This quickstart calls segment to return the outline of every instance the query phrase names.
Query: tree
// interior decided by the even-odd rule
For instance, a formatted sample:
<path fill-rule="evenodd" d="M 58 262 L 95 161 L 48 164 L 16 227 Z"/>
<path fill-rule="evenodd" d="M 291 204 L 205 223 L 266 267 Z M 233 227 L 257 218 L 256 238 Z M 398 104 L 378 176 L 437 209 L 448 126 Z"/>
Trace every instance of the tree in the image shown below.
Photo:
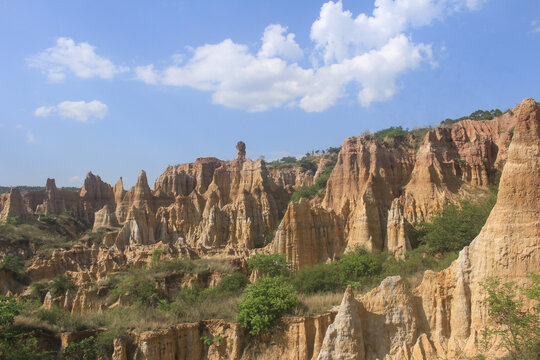
<path fill-rule="evenodd" d="M 16 273 L 20 273 L 24 268 L 24 261 L 17 256 L 12 254 L 9 254 L 5 255 L 1 263 L 0 264 L 0 270 L 8 270 Z"/>
<path fill-rule="evenodd" d="M 493 342 L 496 336 L 501 341 L 500 346 L 507 350 L 509 355 L 508 358 L 514 360 L 537 360 L 540 353 L 540 274 L 535 274 L 531 273 L 532 286 L 528 288 L 518 287 L 512 282 L 501 284 L 500 279 L 492 278 L 488 278 L 483 285 L 488 295 L 486 299 L 490 317 L 497 326 L 493 328 L 485 328 L 484 334 L 486 345 Z M 531 300 L 536 302 L 534 307 L 532 313 L 523 311 L 523 303 L 516 298 L 516 290 L 520 290 L 524 294 Z"/>
<path fill-rule="evenodd" d="M 53 359 L 54 355 L 50 352 L 43 352 L 39 350 L 37 341 L 34 332 L 29 332 L 25 329 L 19 328 L 13 325 L 15 317 L 21 312 L 21 305 L 15 300 L 4 296 L 0 296 L 0 358 L 6 360 L 38 360 Z"/>
<path fill-rule="evenodd" d="M 284 254 L 256 254 L 247 260 L 248 265 L 251 270 L 257 270 L 261 271 L 266 275 L 270 277 L 283 276 L 288 276 L 290 272 L 289 271 L 289 263 L 287 262 Z"/>
<path fill-rule="evenodd" d="M 291 284 L 285 281 L 284 277 L 273 277 L 263 276 L 254 283 L 247 286 L 245 290 L 238 308 L 239 308 L 237 319 L 252 335 L 256 335 L 263 331 L 271 329 L 282 315 L 292 310 L 298 303 L 297 296 Z"/>

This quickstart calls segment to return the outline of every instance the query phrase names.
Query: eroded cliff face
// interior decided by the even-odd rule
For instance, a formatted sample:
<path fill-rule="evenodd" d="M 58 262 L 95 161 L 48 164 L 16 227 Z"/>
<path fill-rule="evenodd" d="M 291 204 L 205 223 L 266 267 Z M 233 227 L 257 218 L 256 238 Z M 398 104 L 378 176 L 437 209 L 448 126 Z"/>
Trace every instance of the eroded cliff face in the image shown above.
<path fill-rule="evenodd" d="M 418 147 L 413 137 L 390 139 L 382 142 L 370 137 L 352 138 L 345 141 L 324 193 L 313 200 L 288 203 L 291 192 L 297 187 L 311 184 L 325 169 L 322 163 L 314 174 L 293 170 L 267 169 L 264 161 L 245 159 L 245 145 L 238 144 L 238 159 L 229 162 L 211 158 L 201 158 L 193 163 L 169 167 L 156 181 L 152 191 L 142 170 L 134 187 L 125 192 L 121 178 L 113 188 L 89 172 L 80 192 L 58 189 L 50 178 L 45 190 L 21 194 L 15 189 L 0 198 L 0 219 L 16 216 L 26 223 L 43 214 L 58 214 L 67 210 L 100 233 L 99 242 L 88 239 L 66 250 L 58 249 L 50 255 L 40 255 L 31 260 L 27 273 L 31 280 L 50 279 L 60 273 L 68 273 L 80 287 L 77 293 L 46 297 L 44 306 L 56 305 L 74 313 L 102 310 L 105 289 L 85 286 L 105 278 L 110 272 L 148 263 L 155 249 L 161 249 L 165 258 L 208 256 L 227 257 L 245 271 L 245 257 L 269 240 L 267 234 L 274 232 L 273 241 L 261 251 L 284 253 L 299 268 L 334 259 L 344 250 L 360 245 L 370 249 L 387 249 L 399 255 L 411 247 L 406 231 L 409 224 L 429 218 L 445 204 L 484 190 L 497 170 L 506 162 L 501 179 L 497 203 L 481 233 L 448 269 L 437 273 L 428 271 L 418 288 L 410 290 L 399 277 L 388 278 L 377 288 L 357 299 L 348 291 L 340 308 L 319 316 L 283 319 L 280 327 L 258 339 L 249 338 L 238 324 L 215 320 L 174 326 L 169 329 L 132 334 L 131 341 L 115 340 L 114 359 L 328 359 L 425 359 L 444 356 L 475 355 L 480 331 L 489 322 L 481 284 L 489 275 L 524 285 L 527 272 L 540 268 L 540 140 L 539 107 L 533 99 L 526 99 L 517 109 L 492 121 L 463 121 L 450 128 L 438 128 L 428 133 Z M 217 283 L 220 273 L 162 279 L 163 290 L 170 298 L 184 284 L 199 282 L 211 287 Z M 2 293 L 24 291 L 4 272 L 0 281 Z M 223 337 L 223 341 L 209 346 L 200 341 L 202 336 Z"/>
<path fill-rule="evenodd" d="M 406 230 L 412 224 L 427 220 L 441 210 L 446 204 L 477 196 L 486 190 L 504 164 L 520 108 L 516 108 L 513 113 L 509 112 L 491 121 L 462 121 L 450 128 L 440 127 L 428 132 L 420 144 L 413 136 L 392 138 L 380 141 L 371 136 L 355 137 L 346 139 L 338 156 L 337 163 L 330 176 L 324 196 L 310 201 L 311 212 L 303 204 L 301 212 L 296 204 L 290 204 L 270 248 L 287 254 L 287 258 L 298 268 L 333 259 L 343 249 L 348 251 L 360 246 L 370 250 L 388 250 L 400 257 L 411 247 Z M 313 246 L 314 242 L 310 239 L 311 233 L 322 234 L 317 236 L 319 246 Z M 327 214 L 323 218 L 314 221 L 315 214 Z M 331 252 L 326 244 L 330 236 L 332 241 Z M 312 252 L 298 256 L 298 249 Z"/>
<path fill-rule="evenodd" d="M 477 355 L 482 330 L 490 323 L 482 283 L 490 276 L 498 277 L 504 282 L 512 281 L 522 286 L 528 282 L 527 273 L 540 269 L 540 108 L 533 99 L 525 99 L 519 108 L 514 138 L 508 151 L 507 161 L 502 174 L 497 202 L 481 232 L 472 243 L 461 251 L 457 260 L 448 268 L 438 273 L 427 271 L 420 285 L 411 291 L 406 288 L 399 277 L 388 278 L 377 288 L 358 299 L 361 305 L 358 313 L 363 323 L 361 340 L 351 340 L 351 325 L 345 322 L 335 322 L 332 326 L 340 328 L 341 337 L 335 336 L 334 343 L 349 342 L 348 346 L 361 344 L 356 359 L 411 359 L 454 358 Z M 330 343 L 325 342 L 321 355 L 325 359 L 341 359 Z M 488 355 L 495 356 L 499 350 L 494 348 Z M 524 298 L 524 302 L 529 309 L 533 306 Z"/>
<path fill-rule="evenodd" d="M 279 328 L 263 338 L 246 340 L 246 336 L 242 331 L 224 332 L 230 345 L 217 345 L 213 353 L 203 351 L 200 343 L 185 347 L 179 346 L 179 339 L 196 338 L 196 335 L 173 335 L 166 344 L 159 342 L 170 338 L 153 331 L 146 335 L 154 340 L 153 349 L 162 349 L 162 353 L 156 350 L 145 356 L 150 359 L 184 358 L 203 359 L 221 358 L 238 359 L 407 359 L 421 360 L 475 355 L 478 350 L 480 332 L 489 322 L 482 283 L 488 276 L 497 276 L 503 280 L 526 284 L 526 272 L 537 270 L 540 264 L 540 109 L 532 99 L 526 99 L 520 107 L 515 132 L 501 179 L 497 203 L 480 234 L 469 246 L 462 250 L 457 260 L 447 269 L 437 273 L 427 271 L 420 285 L 411 291 L 399 276 L 386 278 L 380 286 L 356 299 L 349 288 L 346 292 L 342 304 L 337 310 L 314 318 L 285 318 Z M 315 208 L 305 201 L 290 205 L 280 228 L 287 224 L 296 228 L 288 232 L 300 235 L 293 243 L 278 229 L 277 244 L 288 249 L 296 243 L 311 248 L 319 246 L 324 248 L 324 229 L 336 227 L 329 219 L 331 212 Z M 399 233 L 403 223 L 399 199 L 393 199 L 390 205 L 391 228 L 394 234 Z M 204 331 L 205 322 L 195 325 L 184 325 L 201 336 Z M 136 336 L 133 345 L 136 349 L 150 349 L 149 345 Z M 299 263 L 307 261 L 300 249 L 290 249 Z M 305 226 L 296 221 L 301 218 L 314 219 Z M 226 351 L 217 356 L 220 347 Z"/>

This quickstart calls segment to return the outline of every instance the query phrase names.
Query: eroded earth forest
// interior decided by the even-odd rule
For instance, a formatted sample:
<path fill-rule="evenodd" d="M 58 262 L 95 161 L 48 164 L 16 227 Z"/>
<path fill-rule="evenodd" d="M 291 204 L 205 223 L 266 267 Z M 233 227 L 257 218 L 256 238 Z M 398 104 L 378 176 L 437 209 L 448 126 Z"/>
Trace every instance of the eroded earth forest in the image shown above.
<path fill-rule="evenodd" d="M 151 187 L 143 170 L 133 188 L 125 190 L 121 179 L 112 186 L 89 172 L 81 189 L 58 188 L 50 178 L 43 188 L 5 188 L 0 197 L 0 352 L 4 359 L 417 359 L 538 359 L 540 351 L 539 329 L 540 271 L 540 105 L 530 97 L 511 110 L 478 112 L 460 119 L 445 121 L 439 127 L 408 130 L 397 127 L 347 138 L 340 147 L 308 152 L 303 158 L 286 157 L 272 162 L 246 157 L 250 146 L 238 141 L 235 160 L 227 161 L 209 157 L 166 168 Z"/>

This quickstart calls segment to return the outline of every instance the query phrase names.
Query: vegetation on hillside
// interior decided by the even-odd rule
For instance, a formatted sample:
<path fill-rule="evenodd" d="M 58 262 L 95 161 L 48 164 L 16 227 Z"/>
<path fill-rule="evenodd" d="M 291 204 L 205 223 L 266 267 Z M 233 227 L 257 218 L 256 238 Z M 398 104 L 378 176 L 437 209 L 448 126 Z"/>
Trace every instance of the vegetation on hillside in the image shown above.
<path fill-rule="evenodd" d="M 17 247 L 29 247 L 39 253 L 50 253 L 52 250 L 60 248 L 67 249 L 76 243 L 76 237 L 82 233 L 85 225 L 73 217 L 70 213 L 66 212 L 67 213 L 56 215 L 40 216 L 39 221 L 31 224 L 21 224 L 17 217 L 8 218 L 6 222 L 0 225 L 0 243 Z"/>
<path fill-rule="evenodd" d="M 308 199 L 308 200 L 313 198 L 320 193 L 325 190 L 329 178 L 335 166 L 333 165 L 327 167 L 324 171 L 315 181 L 313 185 L 309 186 L 303 186 L 298 188 L 292 195 L 290 201 L 292 202 L 296 202 L 303 198 Z"/>
<path fill-rule="evenodd" d="M 540 353 L 540 274 L 530 273 L 529 277 L 532 283 L 530 287 L 518 287 L 512 282 L 502 284 L 500 279 L 491 277 L 482 284 L 487 293 L 486 301 L 489 311 L 489 315 L 494 324 L 483 330 L 483 340 L 486 350 L 496 347 L 504 349 L 508 354 L 504 359 L 521 360 L 537 360 Z M 518 293 L 524 294 L 534 305 L 531 313 L 524 311 L 524 303 L 517 298 Z"/>
<path fill-rule="evenodd" d="M 413 135 L 415 142 L 415 146 L 419 146 L 419 145 L 424 138 L 428 131 L 432 130 L 432 127 L 416 127 L 410 130 L 401 126 L 391 127 L 383 129 L 378 131 L 373 134 L 367 133 L 368 136 L 374 135 L 372 136 L 379 140 L 383 141 L 387 138 L 405 137 L 409 135 Z"/>
<path fill-rule="evenodd" d="M 491 120 L 504 114 L 500 109 L 493 109 L 491 110 L 477 110 L 467 116 L 463 116 L 459 118 L 454 119 L 448 118 L 441 122 L 440 124 L 444 126 L 451 126 L 456 123 L 460 121 L 468 119 L 477 121 L 486 120 Z M 511 110 L 506 110 L 505 112 L 511 112 Z"/>
<path fill-rule="evenodd" d="M 485 223 L 496 201 L 497 195 L 495 189 L 491 189 L 486 196 L 475 201 L 463 201 L 458 205 L 451 204 L 447 206 L 437 215 L 431 218 L 430 222 L 424 222 L 417 225 L 409 234 L 409 235 L 416 244 L 421 245 L 426 252 L 432 255 L 458 251 L 468 244 L 479 234 L 481 229 Z"/>

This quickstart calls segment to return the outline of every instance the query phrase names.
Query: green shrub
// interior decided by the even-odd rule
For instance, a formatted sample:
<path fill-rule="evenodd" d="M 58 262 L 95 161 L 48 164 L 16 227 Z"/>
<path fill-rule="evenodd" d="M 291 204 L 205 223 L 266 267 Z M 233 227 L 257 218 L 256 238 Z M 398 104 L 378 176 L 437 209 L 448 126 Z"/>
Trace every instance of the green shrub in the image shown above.
<path fill-rule="evenodd" d="M 21 311 L 21 307 L 19 303 L 15 300 L 5 296 L 0 295 L 0 327 L 4 327 L 12 325 L 14 321 L 14 317 L 18 315 Z"/>
<path fill-rule="evenodd" d="M 152 253 L 151 261 L 150 266 L 153 267 L 157 267 L 160 262 L 162 253 L 163 253 L 163 249 L 154 249 Z"/>
<path fill-rule="evenodd" d="M 15 273 L 21 273 L 24 269 L 24 265 L 25 267 L 24 261 L 17 256 L 10 254 L 6 254 L 0 264 L 0 270 L 7 270 L 11 271 Z"/>
<path fill-rule="evenodd" d="M 241 273 L 236 273 L 223 277 L 215 288 L 219 293 L 237 293 L 242 291 L 246 286 L 249 282 L 245 275 Z"/>
<path fill-rule="evenodd" d="M 39 348 L 35 332 L 13 326 L 15 316 L 19 315 L 22 310 L 21 304 L 15 300 L 4 296 L 0 296 L 0 358 L 6 360 L 47 360 L 55 358 L 53 352 L 42 352 Z"/>
<path fill-rule="evenodd" d="M 223 337 L 221 336 L 217 336 L 213 338 L 207 336 L 204 336 L 200 337 L 200 339 L 205 345 L 210 346 L 214 344 L 218 344 L 218 345 L 223 341 Z"/>
<path fill-rule="evenodd" d="M 297 161 L 296 157 L 292 156 L 288 156 L 280 159 L 280 163 L 281 162 L 285 164 L 295 164 Z"/>
<path fill-rule="evenodd" d="M 122 294 L 127 293 L 135 303 L 150 306 L 157 306 L 160 301 L 165 298 L 165 294 L 161 290 L 157 288 L 157 284 L 155 280 L 151 279 L 144 271 L 134 271 L 119 282 L 117 288 L 113 289 L 112 294 L 116 298 Z"/>
<path fill-rule="evenodd" d="M 327 182 L 334 168 L 334 166 L 328 166 L 323 172 L 315 181 L 315 185 L 320 189 L 326 188 Z"/>
<path fill-rule="evenodd" d="M 381 130 L 374 133 L 374 137 L 379 140 L 383 140 L 386 137 L 388 137 L 407 136 L 409 132 L 408 129 L 404 129 L 400 126 L 396 127 L 391 127 L 384 129 Z"/>
<path fill-rule="evenodd" d="M 365 250 L 361 248 L 357 248 L 354 252 L 346 254 L 338 261 L 337 266 L 345 281 L 345 285 L 349 284 L 353 284 L 357 286 L 361 285 L 365 285 L 369 283 L 371 279 L 381 274 L 382 270 L 382 261 L 374 253 L 369 253 Z"/>
<path fill-rule="evenodd" d="M 38 299 L 39 301 L 43 301 L 43 299 L 48 291 L 48 283 L 45 281 L 41 281 L 37 282 L 34 282 L 30 284 L 30 288 L 32 297 Z"/>
<path fill-rule="evenodd" d="M 341 147 L 329 147 L 326 151 L 327 153 L 332 154 L 337 154 L 341 151 Z"/>
<path fill-rule="evenodd" d="M 339 291 L 343 290 L 343 285 L 344 279 L 336 262 L 328 264 L 317 264 L 298 271 L 292 281 L 294 288 L 299 292 L 308 294 L 312 293 L 327 292 Z"/>
<path fill-rule="evenodd" d="M 245 290 L 238 308 L 239 308 L 237 319 L 252 335 L 256 335 L 263 331 L 271 329 L 282 315 L 292 310 L 298 303 L 297 297 L 292 285 L 288 283 L 281 277 L 272 277 L 264 276 L 259 278 L 256 282 L 247 286 Z"/>
<path fill-rule="evenodd" d="M 491 343 L 496 339 L 501 340 L 498 346 L 505 349 L 509 354 L 508 358 L 512 359 L 527 360 L 537 360 L 540 353 L 540 274 L 531 273 L 532 286 L 527 288 L 517 288 L 513 282 L 502 284 L 500 280 L 495 278 L 489 278 L 482 284 L 487 292 L 486 302 L 489 310 L 489 315 L 497 326 L 494 328 L 488 327 L 483 332 L 485 344 L 491 347 Z M 516 294 L 517 290 L 526 295 L 535 305 L 530 313 L 522 311 L 524 304 L 516 298 Z"/>
<path fill-rule="evenodd" d="M 68 290 L 72 292 L 76 291 L 77 287 L 73 281 L 68 275 L 64 274 L 60 274 L 53 278 L 53 279 L 48 286 L 48 288 L 51 292 L 53 296 L 59 296 L 65 294 Z"/>
<path fill-rule="evenodd" d="M 6 223 L 10 225 L 19 225 L 20 223 L 20 221 L 18 217 L 17 216 L 13 216 L 11 217 L 7 217 L 6 219 Z"/>
<path fill-rule="evenodd" d="M 91 336 L 76 343 L 72 343 L 67 346 L 62 354 L 62 358 L 66 360 L 93 360 L 97 358 L 96 337 Z"/>
<path fill-rule="evenodd" d="M 420 224 L 415 231 L 413 230 L 411 236 L 418 239 L 420 243 L 426 245 L 427 251 L 432 254 L 458 251 L 471 242 L 479 233 L 486 221 L 496 201 L 496 195 L 492 191 L 487 197 L 474 203 L 466 201 L 462 202 L 460 206 L 452 205 L 446 206 L 440 214 L 432 218 L 430 222 Z"/>
<path fill-rule="evenodd" d="M 311 199 L 317 195 L 319 191 L 319 187 L 315 185 L 311 185 L 313 186 L 304 186 L 300 187 L 292 194 L 290 202 L 298 202 L 299 200 L 303 198 L 307 199 Z"/>
<path fill-rule="evenodd" d="M 247 262 L 250 269 L 253 270 L 258 270 L 262 272 L 270 277 L 283 276 L 287 276 L 291 273 L 289 269 L 290 265 L 286 260 L 285 254 L 256 254 L 249 258 Z"/>
<path fill-rule="evenodd" d="M 114 349 L 113 341 L 116 338 L 126 337 L 125 329 L 121 328 L 110 328 L 105 331 L 101 332 L 96 336 L 95 341 L 95 346 L 97 355 L 104 356 L 109 356 L 113 353 Z"/>
<path fill-rule="evenodd" d="M 303 170 L 308 171 L 316 171 L 317 167 L 317 165 L 315 162 L 315 161 L 304 158 L 302 158 L 298 163 L 298 164 Z"/>
<path fill-rule="evenodd" d="M 36 317 L 40 320 L 45 322 L 51 325 L 55 325 L 66 324 L 66 318 L 70 317 L 67 312 L 61 309 L 56 306 L 53 306 L 49 309 L 41 308 L 37 310 Z"/>
<path fill-rule="evenodd" d="M 314 184 L 310 186 L 304 186 L 300 187 L 292 194 L 290 202 L 296 202 L 303 198 L 308 199 L 308 200 L 314 198 L 322 190 L 326 188 L 327 182 L 332 172 L 334 165 L 329 165 L 323 172 L 320 176 L 316 179 Z"/>
<path fill-rule="evenodd" d="M 460 121 L 468 119 L 477 121 L 484 120 L 490 120 L 503 114 L 501 110 L 497 109 L 493 109 L 491 110 L 477 110 L 472 113 L 468 116 L 464 116 L 456 119 L 452 119 L 448 118 L 441 122 L 441 126 L 442 125 L 450 126 Z"/>

